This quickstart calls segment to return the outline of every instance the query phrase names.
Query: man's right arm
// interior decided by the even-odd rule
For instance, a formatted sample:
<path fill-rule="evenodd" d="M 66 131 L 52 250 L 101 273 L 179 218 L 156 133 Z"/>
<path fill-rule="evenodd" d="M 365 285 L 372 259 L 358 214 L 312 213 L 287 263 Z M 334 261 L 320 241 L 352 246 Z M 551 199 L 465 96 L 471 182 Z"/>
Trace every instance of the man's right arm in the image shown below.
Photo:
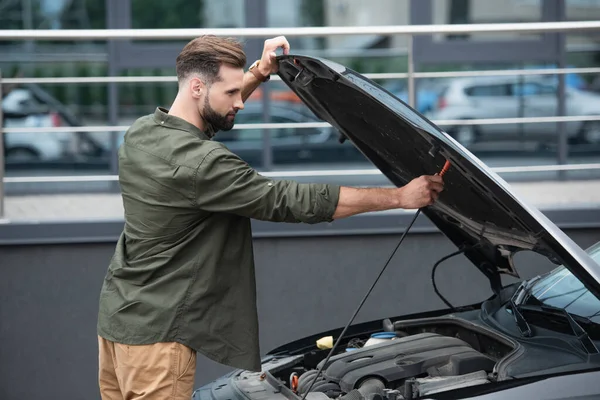
<path fill-rule="evenodd" d="M 195 198 L 194 202 L 197 207 L 206 211 L 231 213 L 255 219 L 277 222 L 297 222 L 314 223 L 339 219 L 362 213 L 400 208 L 411 209 L 431 205 L 443 188 L 441 176 L 424 176 L 417 178 L 400 188 L 355 188 L 321 184 L 302 184 L 292 181 L 274 181 L 259 174 L 245 162 L 224 147 L 218 146 L 206 155 L 194 174 L 193 182 Z"/>
<path fill-rule="evenodd" d="M 383 211 L 393 209 L 415 209 L 430 205 L 436 200 L 439 194 L 443 189 L 443 179 L 439 176 L 422 176 L 413 180 L 403 187 L 397 188 L 361 188 L 341 187 L 340 190 L 338 203 L 332 219 L 339 219 L 367 212 Z"/>

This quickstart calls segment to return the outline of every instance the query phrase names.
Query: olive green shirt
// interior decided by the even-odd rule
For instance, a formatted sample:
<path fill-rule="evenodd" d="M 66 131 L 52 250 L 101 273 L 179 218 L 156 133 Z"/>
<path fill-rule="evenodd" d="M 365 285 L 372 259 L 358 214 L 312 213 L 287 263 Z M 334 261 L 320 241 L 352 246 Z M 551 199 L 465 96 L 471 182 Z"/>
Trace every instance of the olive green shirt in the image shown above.
<path fill-rule="evenodd" d="M 174 341 L 182 343 L 222 364 L 255 371 L 260 371 L 260 359 L 251 219 L 295 223 L 315 223 L 331 221 L 339 198 L 339 186 L 320 184 L 301 184 L 287 180 L 273 180 L 259 174 L 222 144 L 213 140 L 195 126 L 179 118 L 169 115 L 165 109 L 157 108 L 155 113 L 138 119 L 129 129 L 119 150 L 119 179 L 123 200 L 125 224 L 102 286 L 99 305 L 98 334 L 108 340 L 131 345 Z"/>

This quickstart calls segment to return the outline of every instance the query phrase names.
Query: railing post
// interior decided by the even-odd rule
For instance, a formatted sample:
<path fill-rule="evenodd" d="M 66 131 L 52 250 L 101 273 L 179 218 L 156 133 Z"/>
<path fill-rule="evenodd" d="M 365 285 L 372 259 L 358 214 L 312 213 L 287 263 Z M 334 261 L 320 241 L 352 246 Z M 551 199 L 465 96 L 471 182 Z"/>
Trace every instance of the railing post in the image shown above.
<path fill-rule="evenodd" d="M 563 165 L 568 163 L 568 155 L 569 147 L 565 122 L 557 122 L 558 142 L 557 164 Z M 566 116 L 566 74 L 558 74 L 557 107 L 557 113 L 559 117 Z M 566 68 L 566 33 L 557 31 L 556 36 L 558 67 L 562 69 Z M 556 18 L 562 21 L 565 19 L 565 1 L 559 1 L 555 3 L 556 8 Z M 566 171 L 558 171 L 558 178 L 563 181 L 566 177 Z"/>
<path fill-rule="evenodd" d="M 414 66 L 413 47 L 414 35 L 408 35 L 408 93 L 409 105 L 415 109 L 415 94 L 414 73 Z"/>
<path fill-rule="evenodd" d="M 4 211 L 4 200 L 5 192 L 4 187 L 5 165 L 4 152 L 5 154 L 4 145 L 4 137 L 3 128 L 4 122 L 3 117 L 4 119 L 2 108 L 3 91 L 2 84 L 2 72 L 0 69 L 0 224 L 5 220 Z"/>
<path fill-rule="evenodd" d="M 267 0 L 245 0 L 245 24 L 247 28 L 256 27 L 264 27 L 268 25 L 267 16 Z M 262 131 L 262 148 L 260 160 L 259 162 L 263 171 L 269 171 L 273 169 L 273 152 L 271 136 L 273 131 L 265 127 Z M 259 88 L 262 92 L 262 123 L 271 123 L 270 83 L 262 83 Z M 264 39 L 257 38 L 247 39 L 246 47 L 246 51 L 249 57 L 248 62 L 252 63 L 254 59 L 261 57 L 264 45 Z"/>
<path fill-rule="evenodd" d="M 116 82 L 112 82 L 108 84 L 108 117 L 110 126 L 115 126 L 119 125 L 119 89 Z M 118 175 L 118 146 L 119 132 L 115 131 L 112 131 L 108 134 L 110 135 L 109 158 L 109 170 L 111 175 Z M 115 60 L 116 54 L 116 45 L 114 41 L 109 41 L 108 45 L 109 53 L 109 63 L 108 68 L 109 76 L 114 77 L 118 76 L 118 71 Z M 117 181 L 110 184 L 111 192 L 118 192 L 120 188 Z"/>

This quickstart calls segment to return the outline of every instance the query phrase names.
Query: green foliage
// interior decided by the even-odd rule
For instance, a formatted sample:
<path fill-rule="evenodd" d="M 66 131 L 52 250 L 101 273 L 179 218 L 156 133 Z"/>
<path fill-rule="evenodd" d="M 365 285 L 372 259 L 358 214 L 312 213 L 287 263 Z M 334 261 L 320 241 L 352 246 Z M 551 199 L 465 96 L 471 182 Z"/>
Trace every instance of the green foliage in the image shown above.
<path fill-rule="evenodd" d="M 106 20 L 106 1 L 98 0 L 85 0 L 85 8 L 90 26 L 90 29 L 104 29 L 107 27 Z"/>
<path fill-rule="evenodd" d="M 88 105 L 93 104 L 92 84 L 77 84 L 78 93 L 77 98 L 78 96 L 78 102 L 83 105 L 83 104 Z M 78 64 L 77 67 L 77 76 L 82 77 L 87 77 L 91 76 L 89 64 Z"/>
<path fill-rule="evenodd" d="M 314 26 L 325 26 L 324 4 L 324 0 L 303 0 L 301 3 L 301 11 L 304 22 L 305 25 Z"/>
<path fill-rule="evenodd" d="M 22 6 L 21 2 L 9 2 L 2 2 L 2 11 L 0 14 L 0 26 L 4 29 L 8 29 L 12 30 L 17 29 L 23 29 L 23 23 L 21 18 L 19 18 L 22 14 Z"/>
<path fill-rule="evenodd" d="M 57 85 L 48 86 L 47 90 L 56 97 L 56 99 L 66 105 L 69 101 L 67 94 L 67 85 L 63 84 L 55 84 Z M 45 75 L 55 77 L 60 77 L 64 76 L 65 66 L 57 64 L 52 67 L 52 72 L 48 71 L 45 72 Z"/>
<path fill-rule="evenodd" d="M 133 29 L 150 29 L 185 28 L 198 28 L 204 26 L 204 5 L 202 0 L 131 0 L 132 26 Z"/>
<path fill-rule="evenodd" d="M 301 0 L 301 6 L 300 10 L 304 26 L 325 26 L 324 0 Z M 319 36 L 316 40 L 318 48 L 325 48 L 325 38 Z"/>

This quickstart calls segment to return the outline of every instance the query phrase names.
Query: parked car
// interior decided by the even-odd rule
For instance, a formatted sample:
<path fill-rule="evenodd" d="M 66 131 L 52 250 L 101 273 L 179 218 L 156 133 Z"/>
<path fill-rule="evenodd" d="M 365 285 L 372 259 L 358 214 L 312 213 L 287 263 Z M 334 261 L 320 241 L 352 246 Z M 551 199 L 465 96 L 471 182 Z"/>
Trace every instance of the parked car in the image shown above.
<path fill-rule="evenodd" d="M 419 79 L 415 80 L 416 94 L 415 93 L 416 105 L 415 109 L 422 113 L 427 113 L 433 111 L 437 105 L 441 91 L 443 91 L 445 79 L 436 79 Z M 408 83 L 404 80 L 387 83 L 384 87 L 395 96 L 397 97 L 409 105 Z"/>
<path fill-rule="evenodd" d="M 84 126 L 77 117 L 65 106 L 44 90 L 36 85 L 29 84 L 14 88 L 2 98 L 3 124 L 4 128 L 57 128 L 63 126 Z M 87 155 L 98 151 L 98 146 L 83 132 L 76 133 L 70 132 L 31 132 L 6 133 L 4 137 L 4 147 L 7 163 L 51 162 L 74 158 L 80 155 Z"/>
<path fill-rule="evenodd" d="M 459 120 L 501 118 L 546 117 L 556 116 L 558 103 L 557 86 L 554 81 L 543 77 L 532 76 L 522 77 L 511 76 L 507 77 L 484 77 L 453 79 L 446 86 L 440 96 L 437 107 L 430 113 L 426 114 L 428 118 L 435 120 Z M 445 130 L 462 144 L 468 146 L 477 141 L 525 140 L 529 141 L 556 142 L 558 138 L 557 123 L 538 122 L 534 123 L 514 123 L 444 126 Z M 600 114 L 600 95 L 566 86 L 566 116 L 587 116 Z M 578 121 L 565 123 L 566 132 L 571 142 L 586 144 L 600 144 L 600 121 Z"/>
<path fill-rule="evenodd" d="M 588 90 L 589 86 L 586 82 L 582 75 L 577 73 L 568 73 L 564 74 L 565 78 L 565 84 L 575 89 L 582 90 Z M 537 64 L 524 67 L 524 69 L 556 69 L 560 67 L 554 64 L 544 65 L 540 65 Z M 544 75 L 543 78 L 555 83 L 556 85 L 558 82 L 558 75 Z M 577 65 L 568 65 L 564 68 L 577 68 Z"/>
<path fill-rule="evenodd" d="M 4 138 L 5 153 L 7 161 L 44 161 L 60 159 L 69 153 L 71 137 L 68 133 L 60 132 L 48 133 L 26 132 L 22 133 L 5 133 Z M 59 127 L 61 123 L 59 115 L 44 108 L 36 101 L 26 89 L 17 88 L 12 90 L 2 101 L 3 115 L 3 127 L 8 128 L 26 128 Z"/>
<path fill-rule="evenodd" d="M 347 143 L 341 146 L 339 142 L 340 136 L 338 131 L 329 125 L 321 127 L 282 127 L 269 130 L 272 149 L 273 163 L 278 164 L 327 163 L 364 161 L 362 154 L 353 146 Z M 245 103 L 244 109 L 239 112 L 236 117 L 236 129 L 226 132 L 217 132 L 215 140 L 220 141 L 243 159 L 251 164 L 260 165 L 262 161 L 264 144 L 263 137 L 263 130 L 251 127 L 240 129 L 241 124 L 252 124 L 263 123 L 263 103 L 259 101 Z M 275 102 L 269 105 L 269 123 L 322 123 L 302 104 L 300 105 L 282 102 Z"/>
<path fill-rule="evenodd" d="M 447 306 L 437 311 L 397 316 L 318 333 L 271 350 L 263 359 L 261 371 L 236 370 L 196 390 L 192 398 L 200 400 L 270 399 L 313 400 L 482 399 L 516 398 L 539 399 L 600 398 L 600 264 L 600 243 L 584 251 L 539 211 L 522 201 L 504 181 L 455 140 L 427 119 L 369 80 L 339 64 L 303 56 L 279 55 L 279 74 L 319 118 L 329 122 L 341 132 L 396 186 L 403 186 L 417 176 L 439 172 L 445 167 L 445 189 L 434 204 L 421 210 L 457 249 L 436 263 L 432 272 L 434 289 Z M 446 258 L 463 254 L 473 268 L 488 278 L 491 296 L 476 304 L 452 304 L 450 292 L 444 298 L 435 285 L 435 270 Z M 513 257 L 523 251 L 532 251 L 548 259 L 548 273 L 528 280 L 519 279 L 520 262 Z M 502 277 L 517 277 L 517 282 L 503 284 Z M 457 293 L 465 288 L 453 287 Z M 427 282 L 411 282 L 412 286 Z"/>

